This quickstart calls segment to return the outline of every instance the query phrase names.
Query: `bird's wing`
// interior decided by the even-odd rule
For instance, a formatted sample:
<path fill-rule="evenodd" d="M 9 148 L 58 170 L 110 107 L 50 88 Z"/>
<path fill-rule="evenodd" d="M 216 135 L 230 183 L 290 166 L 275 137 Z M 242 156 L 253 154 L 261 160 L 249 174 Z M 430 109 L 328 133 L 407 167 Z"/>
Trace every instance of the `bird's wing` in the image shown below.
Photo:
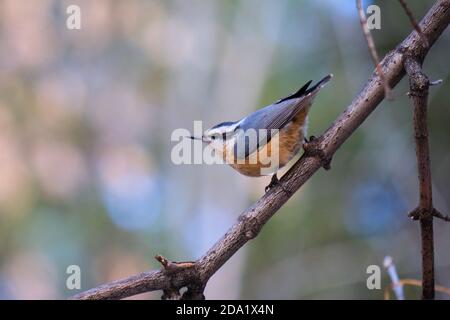
<path fill-rule="evenodd" d="M 241 159 L 246 157 L 270 141 L 271 129 L 280 130 L 289 122 L 303 109 L 310 106 L 318 91 L 331 79 L 332 75 L 328 75 L 308 90 L 311 80 L 295 93 L 257 111 L 250 116 L 241 121 L 237 129 L 235 148 L 235 156 Z M 256 133 L 257 139 L 249 139 L 247 133 L 249 129 L 255 129 Z"/>

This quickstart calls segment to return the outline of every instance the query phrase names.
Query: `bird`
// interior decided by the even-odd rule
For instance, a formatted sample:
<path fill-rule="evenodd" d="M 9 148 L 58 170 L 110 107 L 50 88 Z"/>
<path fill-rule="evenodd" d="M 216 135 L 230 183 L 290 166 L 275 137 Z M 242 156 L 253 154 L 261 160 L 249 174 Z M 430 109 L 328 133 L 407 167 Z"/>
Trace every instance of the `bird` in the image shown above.
<path fill-rule="evenodd" d="M 310 88 L 312 81 L 311 79 L 296 92 L 254 112 L 238 121 L 228 121 L 220 123 L 206 130 L 201 137 L 190 136 L 191 139 L 201 140 L 214 150 L 224 161 L 241 174 L 252 177 L 256 177 L 272 175 L 271 183 L 265 188 L 266 192 L 279 183 L 277 172 L 289 162 L 303 147 L 306 152 L 307 138 L 308 114 L 315 97 L 320 90 L 332 79 L 333 75 L 329 74 Z"/>

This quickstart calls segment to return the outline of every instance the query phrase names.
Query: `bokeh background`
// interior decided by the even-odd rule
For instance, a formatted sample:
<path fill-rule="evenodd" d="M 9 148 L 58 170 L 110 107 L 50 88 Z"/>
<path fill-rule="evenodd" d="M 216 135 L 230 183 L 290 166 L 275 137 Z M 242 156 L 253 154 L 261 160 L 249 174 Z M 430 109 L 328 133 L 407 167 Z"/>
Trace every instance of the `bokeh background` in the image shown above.
<path fill-rule="evenodd" d="M 351 101 L 374 69 L 361 31 L 354 0 L 293 1 L 238 1 L 70 0 L 0 0 L 0 299 L 64 299 L 80 291 L 66 289 L 67 265 L 80 265 L 82 290 L 159 266 L 153 257 L 159 253 L 178 261 L 198 259 L 231 225 L 242 211 L 261 196 L 269 178 L 249 178 L 238 174 L 227 166 L 175 165 L 171 162 L 171 132 L 178 128 L 193 129 L 193 120 L 202 120 L 207 127 L 226 120 L 235 120 L 294 91 L 310 79 L 317 80 L 331 72 L 336 77 L 319 95 L 310 116 L 310 134 L 320 135 Z M 418 193 L 411 110 L 406 78 L 394 89 L 395 101 L 383 103 L 334 156 L 331 172 L 319 171 L 272 219 L 257 238 L 240 250 L 208 283 L 206 298 L 295 299 L 383 299 L 383 291 L 366 289 L 366 267 L 372 264 L 381 265 L 385 255 L 392 255 L 400 277 L 420 279 L 420 239 L 418 225 L 406 216 L 418 202 Z M 450 104 L 450 33 L 448 29 L 431 51 L 423 67 L 431 79 L 444 79 L 444 84 L 431 88 L 429 119 L 435 206 L 445 213 L 450 213 Z M 412 30 L 409 22 L 397 1 L 364 1 L 381 6 L 381 29 L 373 32 L 380 55 L 387 53 Z M 435 221 L 436 283 L 450 287 L 450 225 Z M 81 6 L 82 30 L 66 29 L 66 7 L 72 3 Z M 410 7 L 420 19 L 435 1 L 409 0 Z M 420 298 L 420 289 L 406 287 L 406 298 Z M 160 298 L 161 292 L 142 294 L 134 298 Z M 386 272 L 382 269 L 382 287 L 390 283 Z"/>

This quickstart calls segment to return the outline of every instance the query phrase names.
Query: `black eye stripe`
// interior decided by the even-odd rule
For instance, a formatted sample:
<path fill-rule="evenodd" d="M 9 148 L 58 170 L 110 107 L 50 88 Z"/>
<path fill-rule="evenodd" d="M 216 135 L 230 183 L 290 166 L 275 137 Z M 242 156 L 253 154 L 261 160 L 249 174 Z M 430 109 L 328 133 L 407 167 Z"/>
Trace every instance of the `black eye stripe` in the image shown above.
<path fill-rule="evenodd" d="M 233 130 L 233 134 L 232 132 L 228 132 L 216 133 L 210 135 L 210 139 L 213 140 L 220 139 L 225 140 L 229 138 L 233 135 L 234 131 Z"/>

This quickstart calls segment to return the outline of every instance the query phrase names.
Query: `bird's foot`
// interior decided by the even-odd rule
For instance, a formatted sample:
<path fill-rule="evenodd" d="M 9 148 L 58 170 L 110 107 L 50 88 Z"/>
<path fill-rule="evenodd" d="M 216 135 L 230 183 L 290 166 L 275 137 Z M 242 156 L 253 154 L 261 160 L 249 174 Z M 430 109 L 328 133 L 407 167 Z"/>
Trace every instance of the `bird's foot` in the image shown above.
<path fill-rule="evenodd" d="M 305 137 L 305 141 L 303 145 L 303 148 L 307 157 L 318 157 L 320 160 L 324 169 L 328 170 L 332 167 L 330 166 L 332 158 L 332 157 L 327 155 L 324 151 L 320 146 L 319 140 L 315 137 L 313 136 L 312 135 L 308 141 Z"/>
<path fill-rule="evenodd" d="M 265 192 L 267 192 L 274 187 L 279 185 L 283 191 L 289 194 L 290 192 L 286 189 L 284 187 L 277 177 L 276 172 L 272 177 L 270 182 L 265 188 Z"/>

